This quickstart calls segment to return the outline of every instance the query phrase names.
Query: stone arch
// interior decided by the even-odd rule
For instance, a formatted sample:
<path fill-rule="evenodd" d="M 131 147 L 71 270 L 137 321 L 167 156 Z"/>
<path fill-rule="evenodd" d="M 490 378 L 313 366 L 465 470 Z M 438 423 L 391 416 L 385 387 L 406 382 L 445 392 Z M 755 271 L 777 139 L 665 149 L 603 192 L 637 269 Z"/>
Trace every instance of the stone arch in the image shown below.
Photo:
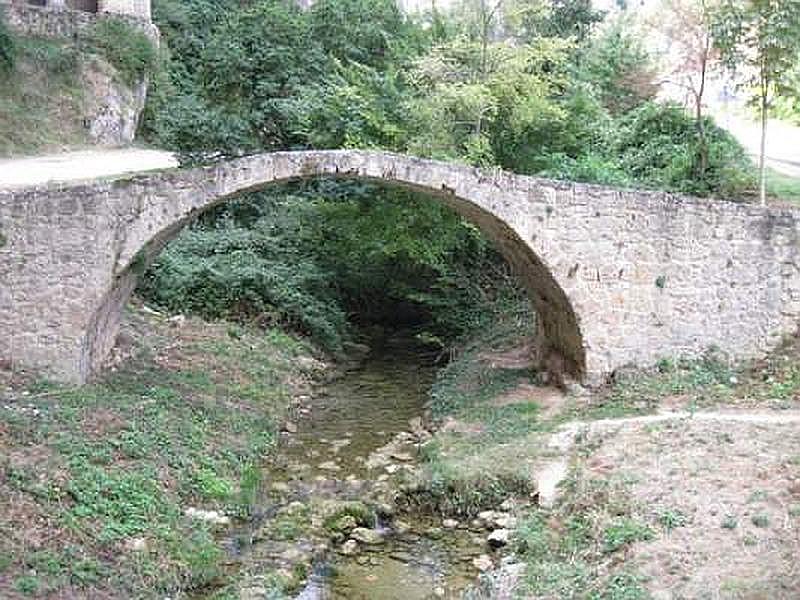
<path fill-rule="evenodd" d="M 244 193 L 287 182 L 323 177 L 354 178 L 418 191 L 448 206 L 479 228 L 505 258 L 524 285 L 538 317 L 536 361 L 560 377 L 564 374 L 581 381 L 585 378 L 587 365 L 584 339 L 573 303 L 543 256 L 539 255 L 523 237 L 527 218 L 519 215 L 507 196 L 512 192 L 506 175 L 498 172 L 492 177 L 477 169 L 392 154 L 351 151 L 273 153 L 234 160 L 207 167 L 174 171 L 158 178 L 157 192 L 152 188 L 153 177 L 140 177 L 130 182 L 130 199 L 135 201 L 127 209 L 115 253 L 114 277 L 93 310 L 81 346 L 81 369 L 84 379 L 98 370 L 113 346 L 122 310 L 136 284 L 137 275 L 179 231 L 201 213 Z M 517 190 L 518 194 L 530 198 L 530 190 Z"/>

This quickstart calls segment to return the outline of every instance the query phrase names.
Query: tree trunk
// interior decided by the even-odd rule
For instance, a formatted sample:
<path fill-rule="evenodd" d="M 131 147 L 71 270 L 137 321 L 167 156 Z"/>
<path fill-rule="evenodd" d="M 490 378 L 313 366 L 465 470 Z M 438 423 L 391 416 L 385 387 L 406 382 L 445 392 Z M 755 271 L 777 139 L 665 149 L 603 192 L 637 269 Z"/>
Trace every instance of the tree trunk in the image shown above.
<path fill-rule="evenodd" d="M 703 122 L 702 105 L 706 82 L 707 67 L 711 44 L 711 38 L 707 35 L 705 38 L 705 43 L 701 59 L 700 80 L 696 96 L 696 113 L 695 117 L 698 130 L 700 146 L 700 174 L 704 179 L 708 166 L 708 146 Z"/>
<path fill-rule="evenodd" d="M 762 76 L 761 89 L 761 131 L 760 154 L 759 166 L 760 178 L 759 192 L 760 202 L 763 207 L 766 203 L 766 167 L 765 160 L 766 140 L 767 122 L 768 100 L 768 88 L 764 76 Z"/>

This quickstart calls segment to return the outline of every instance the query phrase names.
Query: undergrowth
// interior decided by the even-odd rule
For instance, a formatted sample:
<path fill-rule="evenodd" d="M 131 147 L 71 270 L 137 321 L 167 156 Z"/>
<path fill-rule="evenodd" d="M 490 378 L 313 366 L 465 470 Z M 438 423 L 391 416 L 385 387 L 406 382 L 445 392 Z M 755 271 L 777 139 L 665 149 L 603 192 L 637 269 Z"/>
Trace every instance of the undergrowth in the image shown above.
<path fill-rule="evenodd" d="M 87 140 L 86 131 L 78 118 L 83 97 L 78 75 L 78 55 L 74 47 L 47 40 L 14 37 L 13 65 L 0 75 L 0 156 L 32 153 L 42 149 L 85 144 Z"/>
<path fill-rule="evenodd" d="M 82 388 L 35 382 L 8 391 L 2 409 L 0 480 L 0 504 L 11 508 L 0 523 L 0 596 L 9 597 L 12 592 L 69 597 L 109 596 L 132 598 L 162 596 L 198 588 L 224 576 L 219 563 L 223 553 L 214 538 L 214 526 L 185 515 L 187 506 L 213 509 L 234 517 L 248 517 L 260 480 L 260 464 L 276 443 L 276 422 L 281 418 L 293 388 L 312 375 L 298 365 L 310 351 L 305 345 L 279 332 L 255 332 L 239 327 L 188 322 L 179 333 L 166 330 L 165 324 L 155 326 L 159 341 L 150 348 L 142 345 L 120 370 Z M 37 537 L 38 519 L 47 519 L 47 537 Z"/>
<path fill-rule="evenodd" d="M 152 41 L 140 30 L 123 20 L 114 18 L 105 18 L 98 21 L 94 26 L 88 40 L 90 47 L 100 53 L 114 66 L 125 83 L 132 85 L 142 81 L 149 75 L 155 72 L 158 66 L 158 53 Z"/>

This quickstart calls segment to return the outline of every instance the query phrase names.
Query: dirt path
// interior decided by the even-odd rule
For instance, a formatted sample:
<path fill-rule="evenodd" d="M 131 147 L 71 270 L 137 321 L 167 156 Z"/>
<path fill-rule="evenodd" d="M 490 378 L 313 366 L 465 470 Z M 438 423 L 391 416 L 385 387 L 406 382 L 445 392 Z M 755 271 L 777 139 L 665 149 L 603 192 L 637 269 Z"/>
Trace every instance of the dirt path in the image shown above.
<path fill-rule="evenodd" d="M 6 189 L 57 182 L 71 181 L 97 178 L 158 169 L 175 168 L 178 164 L 174 154 L 165 151 L 134 148 L 89 150 L 42 156 L 0 160 L 0 189 Z"/>
<path fill-rule="evenodd" d="M 634 543 L 624 558 L 626 566 L 641 574 L 652 597 L 661 600 L 681 598 L 794 599 L 800 595 L 800 467 L 800 410 L 769 411 L 666 412 L 648 416 L 568 423 L 551 436 L 549 444 L 552 461 L 538 476 L 540 499 L 544 491 L 546 504 L 559 505 L 560 483 L 580 471 L 590 478 L 625 485 L 634 518 L 643 523 L 656 523 L 652 537 Z"/>
<path fill-rule="evenodd" d="M 782 425 L 800 424 L 800 411 L 762 412 L 718 412 L 665 411 L 652 415 L 612 419 L 603 419 L 591 421 L 577 421 L 566 424 L 553 434 L 548 443 L 548 448 L 563 454 L 542 469 L 537 478 L 537 486 L 540 496 L 540 503 L 548 506 L 555 503 L 559 484 L 568 474 L 569 454 L 579 437 L 591 434 L 597 434 L 629 426 L 650 425 L 668 422 L 720 422 L 771 425 Z"/>

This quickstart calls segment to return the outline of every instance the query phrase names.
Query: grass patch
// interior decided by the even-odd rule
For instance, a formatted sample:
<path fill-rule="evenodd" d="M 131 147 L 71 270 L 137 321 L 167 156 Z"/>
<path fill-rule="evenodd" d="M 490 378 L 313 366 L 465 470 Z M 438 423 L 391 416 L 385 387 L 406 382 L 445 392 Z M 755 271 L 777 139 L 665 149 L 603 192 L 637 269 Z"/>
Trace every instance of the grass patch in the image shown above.
<path fill-rule="evenodd" d="M 658 517 L 658 521 L 661 526 L 668 531 L 688 525 L 688 518 L 681 511 L 669 509 L 659 513 Z"/>
<path fill-rule="evenodd" d="M 494 399 L 522 384 L 532 384 L 536 375 L 527 364 L 520 365 L 496 358 L 529 342 L 527 337 L 534 328 L 533 319 L 527 304 L 520 303 L 500 316 L 475 339 L 470 341 L 453 361 L 440 371 L 430 393 L 429 409 L 434 418 L 444 425 L 442 429 L 422 450 L 424 473 L 421 480 L 413 483 L 404 500 L 415 509 L 462 516 L 471 516 L 484 509 L 493 508 L 511 495 L 529 496 L 534 490 L 531 465 L 538 457 L 538 445 L 530 436 L 550 426 L 540 418 L 538 405 L 533 402 L 493 403 Z"/>
<path fill-rule="evenodd" d="M 648 598 L 642 577 L 628 569 L 618 560 L 609 563 L 608 555 L 623 551 L 631 544 L 652 539 L 656 533 L 637 516 L 637 509 L 630 503 L 625 482 L 616 480 L 596 479 L 576 467 L 565 482 L 563 503 L 553 510 L 538 508 L 528 510 L 516 532 L 513 541 L 516 554 L 525 564 L 525 574 L 517 593 L 517 597 L 589 598 L 596 599 Z"/>
<path fill-rule="evenodd" d="M 766 176 L 767 178 L 767 193 L 772 198 L 797 204 L 800 204 L 800 178 L 796 177 L 792 177 L 776 171 L 768 167 Z"/>
<path fill-rule="evenodd" d="M 282 417 L 294 387 L 310 376 L 299 367 L 297 358 L 309 354 L 309 348 L 294 339 L 241 328 L 237 337 L 228 336 L 226 326 L 189 321 L 178 331 L 165 324 L 132 314 L 140 339 L 134 357 L 97 383 L 82 387 L 57 386 L 41 381 L 8 390 L 11 399 L 3 401 L 0 476 L 0 503 L 13 508 L 0 526 L 0 552 L 3 580 L 12 581 L 18 593 L 66 596 L 80 590 L 79 595 L 132 598 L 170 595 L 198 588 L 225 575 L 219 566 L 222 555 L 211 526 L 183 514 L 189 506 L 218 510 L 232 516 L 248 516 L 260 484 L 259 465 L 276 444 L 276 425 Z M 29 544 L 30 535 L 41 535 L 39 523 L 48 523 L 41 544 Z"/>
<path fill-rule="evenodd" d="M 0 74 L 0 155 L 5 156 L 34 153 L 43 149 L 86 144 L 88 139 L 80 118 L 83 95 L 78 73 L 78 53 L 74 46 L 49 40 L 14 37 L 14 65 Z"/>
<path fill-rule="evenodd" d="M 751 521 L 753 525 L 759 528 L 765 528 L 769 527 L 769 517 L 765 514 L 759 513 L 751 516 Z"/>
<path fill-rule="evenodd" d="M 647 526 L 629 518 L 621 518 L 614 521 L 605 528 L 603 534 L 603 552 L 608 553 L 615 552 L 637 541 L 646 541 L 653 538 L 653 531 Z"/>

